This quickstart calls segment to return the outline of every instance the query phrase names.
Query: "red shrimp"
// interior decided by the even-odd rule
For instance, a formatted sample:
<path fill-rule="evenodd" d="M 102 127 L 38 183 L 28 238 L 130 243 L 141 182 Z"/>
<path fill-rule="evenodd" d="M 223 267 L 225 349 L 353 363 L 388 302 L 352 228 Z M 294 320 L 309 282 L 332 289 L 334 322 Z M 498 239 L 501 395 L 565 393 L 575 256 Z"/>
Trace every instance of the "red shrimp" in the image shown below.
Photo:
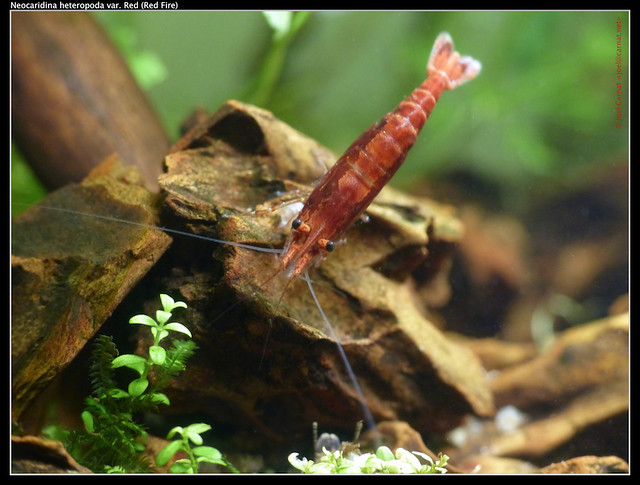
<path fill-rule="evenodd" d="M 346 230 L 357 220 L 400 167 L 443 91 L 454 88 L 475 77 L 481 69 L 480 63 L 469 57 L 461 57 L 453 48 L 452 40 L 449 34 L 441 33 L 436 40 L 427 65 L 428 78 L 391 112 L 363 133 L 325 175 L 310 195 L 302 209 L 293 221 L 292 230 L 284 246 L 277 274 L 284 270 L 289 270 L 289 281 L 305 272 L 308 267 L 320 263 L 333 248 Z"/>

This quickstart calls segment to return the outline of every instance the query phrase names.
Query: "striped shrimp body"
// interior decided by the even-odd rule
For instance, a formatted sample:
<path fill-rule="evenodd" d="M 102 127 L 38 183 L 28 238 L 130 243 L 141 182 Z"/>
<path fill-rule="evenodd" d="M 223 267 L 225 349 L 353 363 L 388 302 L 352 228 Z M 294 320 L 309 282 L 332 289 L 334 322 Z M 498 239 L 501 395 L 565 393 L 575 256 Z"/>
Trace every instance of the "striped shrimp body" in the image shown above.
<path fill-rule="evenodd" d="M 428 78 L 392 111 L 362 134 L 326 174 L 308 198 L 304 206 L 292 223 L 292 230 L 284 247 L 278 272 L 286 270 L 292 278 L 302 275 L 308 267 L 322 261 L 349 227 L 358 219 L 402 164 L 443 91 L 454 88 L 475 77 L 480 71 L 480 63 L 469 57 L 462 57 L 454 51 L 451 38 L 446 32 L 438 36 L 431 53 L 427 67 Z"/>

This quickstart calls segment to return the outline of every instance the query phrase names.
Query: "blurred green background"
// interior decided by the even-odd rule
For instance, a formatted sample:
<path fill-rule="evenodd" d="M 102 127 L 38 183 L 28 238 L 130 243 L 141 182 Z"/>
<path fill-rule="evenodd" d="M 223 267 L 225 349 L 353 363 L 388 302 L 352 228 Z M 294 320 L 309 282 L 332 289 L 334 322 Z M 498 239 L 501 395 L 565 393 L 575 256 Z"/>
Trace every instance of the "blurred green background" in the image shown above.
<path fill-rule="evenodd" d="M 178 126 L 199 105 L 213 112 L 228 98 L 257 103 L 299 130 L 340 154 L 361 132 L 391 109 L 424 79 L 426 61 L 438 32 L 449 31 L 459 52 L 482 61 L 483 71 L 477 79 L 443 96 L 407 160 L 392 182 L 394 186 L 419 193 L 421 184 L 464 170 L 494 187 L 503 208 L 514 210 L 533 201 L 540 186 L 561 188 L 587 173 L 627 161 L 628 152 L 628 12 L 555 12 L 312 12 L 293 35 L 277 34 L 261 12 L 179 12 L 100 12 L 94 14 L 119 46 L 157 110 L 173 140 L 178 138 Z M 616 18 L 622 18 L 623 66 L 623 126 L 616 128 Z M 14 199 L 27 200 L 39 196 L 23 167 L 14 165 L 13 176 Z M 278 81 L 264 93 L 257 92 L 268 83 L 269 69 Z"/>

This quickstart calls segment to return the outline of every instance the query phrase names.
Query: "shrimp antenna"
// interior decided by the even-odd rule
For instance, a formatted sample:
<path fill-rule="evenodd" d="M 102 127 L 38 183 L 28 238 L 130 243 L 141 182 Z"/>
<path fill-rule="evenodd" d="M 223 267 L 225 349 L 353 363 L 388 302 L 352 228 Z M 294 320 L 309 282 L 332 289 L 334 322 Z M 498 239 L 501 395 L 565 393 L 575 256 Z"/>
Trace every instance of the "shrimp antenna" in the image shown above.
<path fill-rule="evenodd" d="M 66 208 L 38 205 L 37 207 L 42 209 L 66 213 L 73 215 L 92 218 L 150 229 L 160 230 L 166 233 L 199 239 L 220 244 L 229 245 L 236 247 L 263 252 L 280 254 L 282 250 L 274 248 L 268 248 L 250 245 L 231 241 L 227 241 L 210 237 L 179 230 L 151 224 L 122 219 L 112 216 L 89 213 Z"/>
<path fill-rule="evenodd" d="M 363 415 L 368 428 L 372 430 L 376 426 L 375 421 L 368 407 L 364 401 L 364 395 L 353 370 L 350 364 L 342 346 L 329 320 L 321 306 L 313 286 L 307 270 L 305 270 L 304 275 L 300 277 L 306 281 L 317 308 L 322 317 L 322 318 L 330 336 L 336 343 L 341 359 L 343 362 L 350 380 L 359 397 L 359 403 L 362 409 Z"/>

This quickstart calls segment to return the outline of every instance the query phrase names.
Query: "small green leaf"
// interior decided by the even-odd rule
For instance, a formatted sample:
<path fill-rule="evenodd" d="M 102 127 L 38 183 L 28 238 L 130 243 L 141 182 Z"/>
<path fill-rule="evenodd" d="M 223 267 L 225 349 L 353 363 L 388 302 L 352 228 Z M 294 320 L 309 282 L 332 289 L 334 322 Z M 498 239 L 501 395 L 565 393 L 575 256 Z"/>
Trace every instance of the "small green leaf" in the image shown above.
<path fill-rule="evenodd" d="M 193 469 L 189 460 L 186 459 L 182 459 L 177 461 L 170 467 L 169 472 L 176 474 L 187 474 L 196 473 Z"/>
<path fill-rule="evenodd" d="M 116 399 L 121 399 L 126 398 L 130 396 L 127 392 L 123 390 L 118 388 L 113 388 L 115 389 L 110 389 L 106 392 L 111 398 Z"/>
<path fill-rule="evenodd" d="M 382 460 L 378 457 L 374 455 L 369 455 L 371 456 L 368 456 L 365 463 L 365 467 L 373 472 L 377 471 L 382 469 L 383 465 L 382 464 Z"/>
<path fill-rule="evenodd" d="M 64 442 L 69 439 L 70 431 L 64 428 L 60 425 L 48 425 L 42 429 L 42 433 L 47 439 L 59 441 Z"/>
<path fill-rule="evenodd" d="M 132 354 L 124 354 L 117 357 L 112 361 L 112 368 L 127 367 L 132 369 L 136 371 L 141 375 L 144 373 L 146 364 L 146 359 L 140 356 Z"/>
<path fill-rule="evenodd" d="M 183 429 L 181 426 L 176 426 L 169 431 L 167 435 L 167 439 L 172 439 L 173 436 L 177 433 L 181 435 L 182 435 L 184 430 Z"/>
<path fill-rule="evenodd" d="M 150 329 L 155 342 L 158 343 L 163 339 L 169 335 L 169 332 L 163 328 L 159 330 L 159 327 L 154 327 Z"/>
<path fill-rule="evenodd" d="M 187 303 L 180 301 L 175 301 L 167 295 L 161 295 L 161 300 L 164 311 L 170 313 L 176 308 L 180 307 L 187 308 Z"/>
<path fill-rule="evenodd" d="M 165 311 L 170 312 L 171 312 L 174 302 L 173 298 L 170 296 L 165 294 L 161 294 L 160 297 L 162 306 Z"/>
<path fill-rule="evenodd" d="M 129 323 L 132 324 L 137 324 L 146 325 L 150 326 L 155 327 L 157 326 L 157 322 L 150 317 L 146 315 L 142 314 L 138 315 L 136 315 L 130 318 Z"/>
<path fill-rule="evenodd" d="M 380 446 L 377 450 L 376 452 L 376 456 L 380 459 L 384 461 L 390 461 L 395 459 L 395 458 L 391 450 L 386 446 Z"/>
<path fill-rule="evenodd" d="M 166 350 L 162 347 L 157 345 L 153 345 L 149 347 L 149 355 L 152 362 L 157 365 L 161 365 L 165 362 L 166 358 Z"/>
<path fill-rule="evenodd" d="M 173 298 L 165 294 L 160 295 L 162 305 L 164 311 L 171 313 L 174 309 L 180 307 L 187 308 L 187 303 L 180 301 L 174 301 Z"/>
<path fill-rule="evenodd" d="M 156 319 L 158 323 L 162 325 L 163 324 L 167 322 L 171 317 L 171 312 L 167 312 L 162 310 L 157 310 L 156 313 Z"/>
<path fill-rule="evenodd" d="M 298 457 L 299 453 L 295 452 L 288 455 L 288 460 L 292 466 L 306 473 L 311 473 L 314 462 L 309 460 L 306 458 L 299 459 Z"/>
<path fill-rule="evenodd" d="M 178 440 L 176 441 L 172 441 L 159 452 L 156 458 L 156 464 L 159 466 L 165 466 L 170 460 L 177 451 L 184 449 L 183 441 Z"/>
<path fill-rule="evenodd" d="M 164 326 L 165 329 L 174 331 L 182 333 L 187 335 L 192 338 L 192 335 L 188 328 L 182 324 L 177 322 L 173 322 Z"/>
<path fill-rule="evenodd" d="M 145 450 L 145 445 L 142 443 L 137 441 L 133 443 L 133 447 L 137 452 L 141 452 Z M 146 436 L 145 437 L 146 439 Z"/>
<path fill-rule="evenodd" d="M 190 441 L 197 445 L 202 445 L 203 441 L 203 438 L 198 433 L 191 431 L 190 432 L 186 432 L 186 435 Z"/>
<path fill-rule="evenodd" d="M 197 446 L 192 449 L 194 455 L 204 458 L 209 462 L 214 463 L 225 464 L 226 462 L 222 459 L 222 455 L 219 450 L 213 447 L 209 446 Z"/>
<path fill-rule="evenodd" d="M 164 394 L 159 392 L 155 392 L 150 395 L 150 398 L 152 402 L 169 406 L 170 404 L 169 398 Z"/>
<path fill-rule="evenodd" d="M 137 397 L 143 394 L 147 388 L 149 384 L 149 380 L 142 378 L 133 380 L 128 387 L 128 391 L 132 397 Z"/>
<path fill-rule="evenodd" d="M 205 423 L 193 423 L 185 428 L 185 431 L 188 435 L 188 433 L 196 433 L 201 434 L 210 430 L 211 430 L 211 426 Z"/>
<path fill-rule="evenodd" d="M 81 418 L 84 424 L 86 429 L 91 433 L 95 432 L 94 424 L 94 420 L 93 416 L 90 412 L 85 410 L 81 414 Z"/>

